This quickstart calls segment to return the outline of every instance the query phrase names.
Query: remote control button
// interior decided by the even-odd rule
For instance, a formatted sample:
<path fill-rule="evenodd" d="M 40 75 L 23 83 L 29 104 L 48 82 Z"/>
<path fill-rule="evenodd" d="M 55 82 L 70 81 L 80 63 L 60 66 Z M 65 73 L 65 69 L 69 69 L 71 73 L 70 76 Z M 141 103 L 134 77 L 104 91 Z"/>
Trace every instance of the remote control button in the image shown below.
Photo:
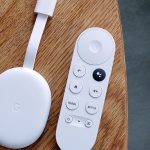
<path fill-rule="evenodd" d="M 94 40 L 96 41 L 91 41 L 91 43 L 89 45 L 89 49 L 91 53 L 97 54 L 102 51 L 102 44 L 98 41 Z"/>
<path fill-rule="evenodd" d="M 70 89 L 72 93 L 77 94 L 81 92 L 82 88 L 82 86 L 80 82 L 74 81 L 70 84 Z"/>
<path fill-rule="evenodd" d="M 86 106 L 86 110 L 88 114 L 93 115 L 97 113 L 99 108 L 98 107 L 97 103 L 95 102 L 89 102 Z"/>
<path fill-rule="evenodd" d="M 69 110 L 76 110 L 78 108 L 79 104 L 77 99 L 73 98 L 68 100 L 67 99 L 66 106 Z"/>
<path fill-rule="evenodd" d="M 113 38 L 111 34 L 110 33 L 103 29 L 93 28 L 92 30 L 90 29 L 83 33 L 80 37 L 77 44 L 78 48 L 77 46 L 78 53 L 81 59 L 87 63 L 93 65 L 99 65 L 103 63 L 109 59 L 113 54 L 113 53 L 115 50 L 115 43 Z"/>
<path fill-rule="evenodd" d="M 93 123 L 91 120 L 86 120 L 85 125 L 88 129 L 89 128 L 92 127 Z"/>
<path fill-rule="evenodd" d="M 71 123 L 73 120 L 74 119 L 70 116 L 67 116 L 65 119 L 66 123 Z"/>
<path fill-rule="evenodd" d="M 76 77 L 80 77 L 79 78 L 84 76 L 86 71 L 85 67 L 81 65 L 76 65 L 74 68 L 74 74 Z"/>
<path fill-rule="evenodd" d="M 102 69 L 96 69 L 93 73 L 93 78 L 97 81 L 103 81 L 105 79 L 106 75 L 105 71 Z"/>
<path fill-rule="evenodd" d="M 102 90 L 100 86 L 92 86 L 90 89 L 90 94 L 93 98 L 97 98 L 101 96 L 102 92 Z"/>

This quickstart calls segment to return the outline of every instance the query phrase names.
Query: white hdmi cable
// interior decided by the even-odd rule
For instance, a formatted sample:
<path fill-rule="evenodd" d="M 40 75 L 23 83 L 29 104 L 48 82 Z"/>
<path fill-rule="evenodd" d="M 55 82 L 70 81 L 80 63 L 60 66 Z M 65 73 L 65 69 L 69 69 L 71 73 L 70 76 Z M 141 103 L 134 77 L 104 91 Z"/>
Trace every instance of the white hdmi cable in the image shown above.
<path fill-rule="evenodd" d="M 23 67 L 29 68 L 32 69 L 34 68 L 35 61 L 37 53 L 40 43 L 42 37 L 47 21 L 47 20 L 49 16 L 52 17 L 55 9 L 57 0 L 37 0 L 37 3 L 35 9 L 35 13 L 37 13 L 37 17 L 36 20 L 31 36 L 28 44 L 26 53 Z"/>

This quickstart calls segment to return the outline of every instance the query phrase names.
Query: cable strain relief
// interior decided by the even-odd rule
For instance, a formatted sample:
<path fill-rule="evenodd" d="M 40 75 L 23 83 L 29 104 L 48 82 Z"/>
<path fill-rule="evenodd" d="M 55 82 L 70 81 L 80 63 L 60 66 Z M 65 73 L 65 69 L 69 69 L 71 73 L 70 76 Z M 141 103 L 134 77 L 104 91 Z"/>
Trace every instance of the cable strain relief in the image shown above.
<path fill-rule="evenodd" d="M 35 11 L 33 12 L 38 13 L 39 13 L 50 16 L 51 18 L 53 16 L 57 1 L 58 0 L 37 0 L 37 5 L 36 3 Z"/>

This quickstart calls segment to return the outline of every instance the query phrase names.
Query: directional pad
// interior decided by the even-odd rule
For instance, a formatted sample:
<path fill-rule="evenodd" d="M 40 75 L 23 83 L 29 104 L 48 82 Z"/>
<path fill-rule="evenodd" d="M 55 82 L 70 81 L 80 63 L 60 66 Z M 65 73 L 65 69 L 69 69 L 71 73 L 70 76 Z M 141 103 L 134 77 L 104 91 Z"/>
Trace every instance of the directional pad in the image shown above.
<path fill-rule="evenodd" d="M 77 42 L 77 50 L 80 57 L 83 61 L 91 65 L 99 65 L 104 63 L 108 60 L 110 59 L 110 58 L 113 54 L 115 49 L 115 45 L 114 40 L 111 35 L 111 34 L 107 32 L 108 31 L 101 29 L 100 31 L 98 28 L 94 28 L 92 29 L 87 31 L 83 33 L 82 33 Z"/>

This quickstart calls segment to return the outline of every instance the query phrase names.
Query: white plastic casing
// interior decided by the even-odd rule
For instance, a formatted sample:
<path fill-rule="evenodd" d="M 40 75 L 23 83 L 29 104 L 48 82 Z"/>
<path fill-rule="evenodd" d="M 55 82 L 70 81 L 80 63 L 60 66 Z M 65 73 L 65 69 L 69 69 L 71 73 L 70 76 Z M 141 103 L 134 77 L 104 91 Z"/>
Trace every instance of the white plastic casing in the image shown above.
<path fill-rule="evenodd" d="M 37 3 L 35 8 L 35 12 L 38 13 L 39 13 L 50 16 L 52 17 L 56 6 L 57 0 L 37 0 Z"/>
<path fill-rule="evenodd" d="M 101 118 L 105 99 L 113 64 L 115 52 L 115 42 L 111 34 L 107 31 L 103 29 L 99 28 L 90 28 L 83 32 L 79 37 L 76 43 L 69 73 L 65 91 L 61 109 L 57 127 L 56 135 L 56 139 L 59 146 L 61 150 L 90 150 L 94 145 L 96 140 Z M 104 80 L 100 82 L 95 81 L 93 78 L 93 71 L 99 68 L 105 70 L 106 76 Z M 98 87 L 99 92 L 95 95 L 91 95 L 94 93 L 90 93 L 92 88 L 90 87 Z M 80 73 L 76 75 L 76 68 L 77 64 L 79 67 Z M 72 84 L 76 86 L 74 90 Z M 89 108 L 87 104 L 90 104 Z M 72 82 L 76 82 L 75 84 Z"/>
<path fill-rule="evenodd" d="M 4 146 L 5 147 L 14 149 L 23 148 L 28 146 L 35 142 L 41 135 L 45 127 L 48 118 L 51 102 L 51 93 L 48 85 L 44 78 L 38 73 L 35 71 L 25 68 L 14 68 L 9 70 L 8 70 L 1 74 L 0 77 L 0 145 Z"/>

